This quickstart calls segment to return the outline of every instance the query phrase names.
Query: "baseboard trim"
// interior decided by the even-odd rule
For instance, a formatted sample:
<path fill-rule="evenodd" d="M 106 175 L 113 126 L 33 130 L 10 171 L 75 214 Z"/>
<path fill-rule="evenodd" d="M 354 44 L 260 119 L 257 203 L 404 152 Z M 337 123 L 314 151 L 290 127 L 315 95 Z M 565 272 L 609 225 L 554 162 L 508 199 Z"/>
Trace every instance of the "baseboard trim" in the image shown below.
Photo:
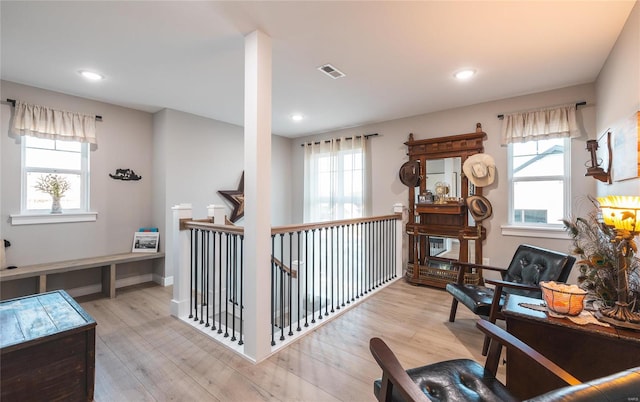
<path fill-rule="evenodd" d="M 158 274 L 153 274 L 153 281 L 158 284 L 164 287 L 165 287 L 173 285 L 173 276 L 165 277 L 162 276 Z"/>

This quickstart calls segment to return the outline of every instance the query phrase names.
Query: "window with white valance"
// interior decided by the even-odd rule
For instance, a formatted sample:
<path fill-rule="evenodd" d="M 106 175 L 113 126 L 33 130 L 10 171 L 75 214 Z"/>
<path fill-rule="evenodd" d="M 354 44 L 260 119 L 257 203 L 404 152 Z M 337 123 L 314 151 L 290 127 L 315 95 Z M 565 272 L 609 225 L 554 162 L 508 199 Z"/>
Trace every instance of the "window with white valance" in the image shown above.
<path fill-rule="evenodd" d="M 503 227 L 503 234 L 508 234 L 512 227 L 527 228 L 533 230 L 562 228 L 562 219 L 570 215 L 571 185 L 571 139 L 580 136 L 576 115 L 576 103 L 535 110 L 506 114 L 502 123 L 501 144 L 508 147 L 509 218 L 507 228 Z"/>
<path fill-rule="evenodd" d="M 43 106 L 30 104 L 20 101 L 15 101 L 12 129 L 13 134 L 21 137 L 21 208 L 20 215 L 12 215 L 12 224 L 25 224 L 95 220 L 95 213 L 90 212 L 89 198 L 90 178 L 89 147 L 96 144 L 96 116 L 55 109 Z M 67 182 L 68 188 L 58 200 L 62 208 L 62 213 L 51 213 L 53 200 L 51 194 L 43 191 L 38 187 L 38 183 L 47 176 L 54 177 Z"/>
<path fill-rule="evenodd" d="M 13 131 L 17 134 L 22 136 L 26 135 L 46 139 L 72 141 L 93 144 L 97 144 L 96 131 L 96 116 L 55 109 L 43 106 L 30 104 L 20 101 L 16 101 L 13 120 Z"/>
<path fill-rule="evenodd" d="M 559 138 L 574 138 L 579 136 L 580 134 L 576 119 L 576 104 L 565 105 L 509 114 L 504 115 L 501 136 L 501 144 L 505 146 L 512 143 L 518 143 L 536 140 Z"/>

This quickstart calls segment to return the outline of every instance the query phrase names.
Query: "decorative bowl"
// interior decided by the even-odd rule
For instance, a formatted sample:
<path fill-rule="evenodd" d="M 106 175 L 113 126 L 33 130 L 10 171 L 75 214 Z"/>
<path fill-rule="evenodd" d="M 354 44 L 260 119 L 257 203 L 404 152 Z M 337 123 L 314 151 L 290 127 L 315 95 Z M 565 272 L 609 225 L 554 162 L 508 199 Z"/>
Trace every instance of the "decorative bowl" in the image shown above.
<path fill-rule="evenodd" d="M 575 285 L 570 285 L 551 281 L 547 282 L 540 282 L 541 287 L 544 300 L 548 309 L 554 313 L 573 316 L 579 315 L 582 311 L 584 306 L 583 304 L 587 292 Z"/>

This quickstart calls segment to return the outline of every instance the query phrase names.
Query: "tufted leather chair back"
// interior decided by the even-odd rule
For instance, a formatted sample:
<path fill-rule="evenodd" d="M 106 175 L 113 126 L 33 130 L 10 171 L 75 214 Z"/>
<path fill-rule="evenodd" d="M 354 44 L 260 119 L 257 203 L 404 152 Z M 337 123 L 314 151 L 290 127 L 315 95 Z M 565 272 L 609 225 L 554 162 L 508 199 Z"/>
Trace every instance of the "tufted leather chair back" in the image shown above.
<path fill-rule="evenodd" d="M 539 282 L 551 280 L 561 282 L 566 282 L 572 267 L 575 261 L 575 257 L 563 254 L 550 250 L 529 245 L 520 245 L 516 251 L 512 260 L 503 276 L 502 280 L 518 283 L 537 286 Z M 524 296 L 540 298 L 541 294 L 540 291 L 534 291 L 510 289 L 504 288 L 505 292 Z"/>

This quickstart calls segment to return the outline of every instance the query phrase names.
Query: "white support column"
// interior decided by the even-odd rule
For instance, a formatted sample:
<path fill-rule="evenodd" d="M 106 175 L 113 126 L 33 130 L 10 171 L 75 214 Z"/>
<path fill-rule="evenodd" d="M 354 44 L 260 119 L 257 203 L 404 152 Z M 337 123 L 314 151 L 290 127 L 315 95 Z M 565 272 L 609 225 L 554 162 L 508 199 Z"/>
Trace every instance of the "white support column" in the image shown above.
<path fill-rule="evenodd" d="M 189 278 L 190 272 L 190 231 L 186 230 L 180 232 L 180 219 L 192 219 L 192 208 L 191 204 L 181 204 L 172 207 L 172 226 L 173 242 L 171 250 L 167 250 L 167 260 L 171 266 L 173 274 L 173 298 L 171 301 L 171 315 L 178 317 L 189 315 L 190 280 Z"/>
<path fill-rule="evenodd" d="M 402 214 L 403 219 L 399 219 L 395 221 L 396 238 L 396 242 L 395 246 L 396 254 L 395 253 L 396 259 L 395 263 L 396 265 L 396 274 L 399 279 L 403 276 L 403 265 L 404 249 L 403 245 L 404 231 L 404 214 L 406 214 L 406 210 L 403 204 L 397 202 L 394 206 L 394 213 Z"/>
<path fill-rule="evenodd" d="M 245 270 L 244 298 L 245 302 L 245 353 L 257 362 L 267 358 L 271 351 L 270 340 L 270 273 L 271 193 L 271 38 L 259 31 L 255 31 L 245 36 L 245 95 L 244 118 L 245 210 L 244 266 Z"/>

